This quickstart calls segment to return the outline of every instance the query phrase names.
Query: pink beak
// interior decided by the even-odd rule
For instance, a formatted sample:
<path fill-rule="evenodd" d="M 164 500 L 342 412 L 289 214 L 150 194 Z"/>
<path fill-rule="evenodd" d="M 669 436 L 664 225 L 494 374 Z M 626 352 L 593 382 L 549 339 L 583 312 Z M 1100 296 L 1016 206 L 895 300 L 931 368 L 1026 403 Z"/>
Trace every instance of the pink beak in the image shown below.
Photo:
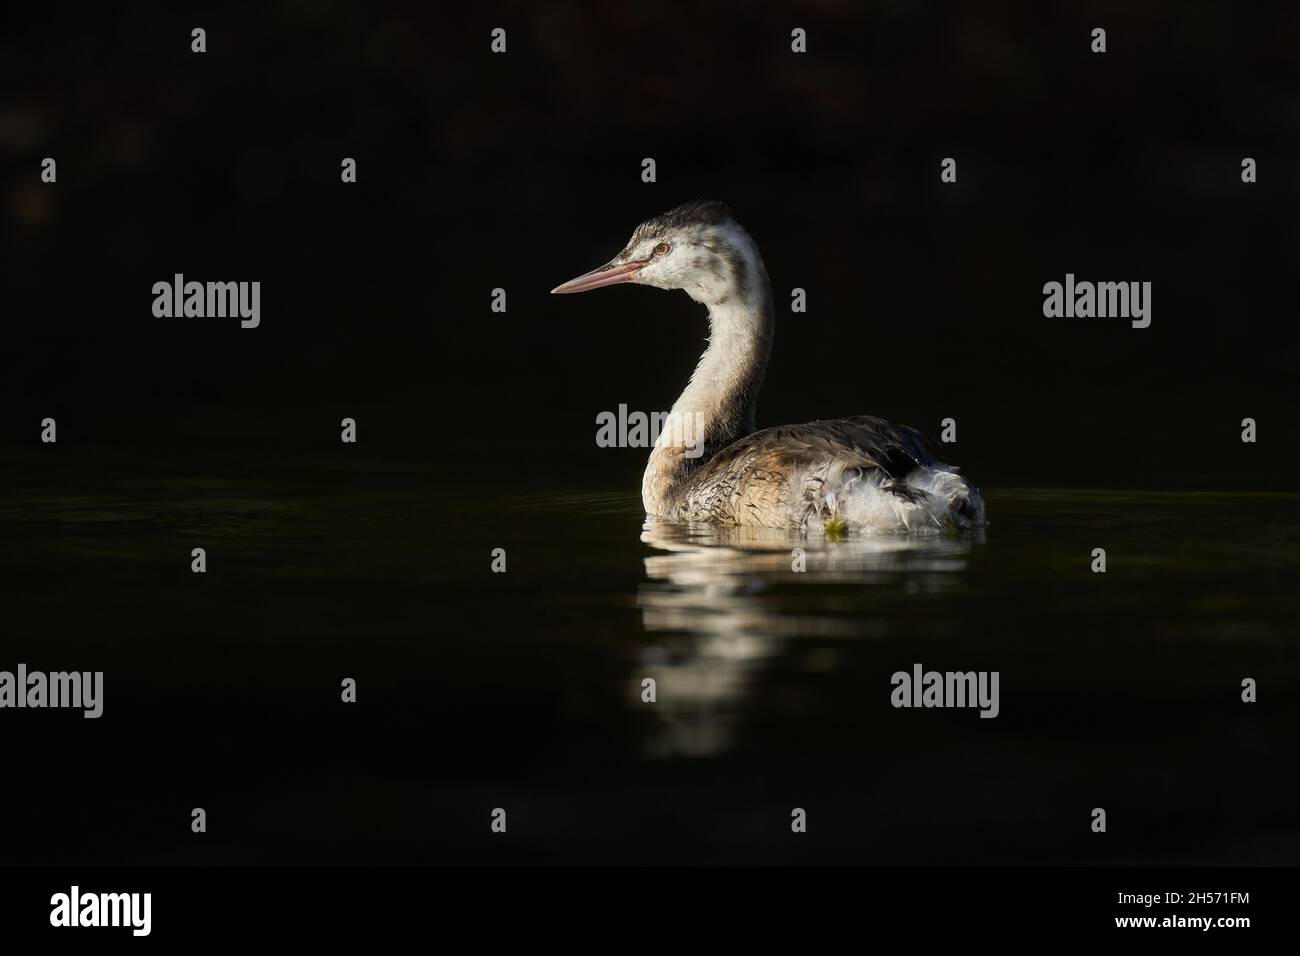
<path fill-rule="evenodd" d="M 610 285 L 631 282 L 647 262 L 629 262 L 616 265 L 608 264 L 563 283 L 552 290 L 552 294 L 565 294 L 582 292 Z"/>

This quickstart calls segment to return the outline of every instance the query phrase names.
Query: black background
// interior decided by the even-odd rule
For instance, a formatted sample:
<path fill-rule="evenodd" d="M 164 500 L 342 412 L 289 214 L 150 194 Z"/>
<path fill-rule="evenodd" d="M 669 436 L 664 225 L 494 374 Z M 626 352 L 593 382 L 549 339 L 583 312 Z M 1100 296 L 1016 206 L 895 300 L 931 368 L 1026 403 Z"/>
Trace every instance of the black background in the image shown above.
<path fill-rule="evenodd" d="M 1295 8 L 1214 4 L 878 4 L 384 5 L 276 3 L 259 8 L 107 6 L 58 17 L 28 9 L 5 29 L 5 218 L 9 331 L 3 366 L 3 441 L 26 445 L 40 417 L 63 412 L 79 442 L 156 446 L 214 439 L 308 450 L 333 440 L 340 415 L 365 416 L 367 441 L 388 456 L 459 462 L 451 448 L 474 439 L 523 447 L 540 466 L 596 456 L 591 422 L 600 408 L 667 408 L 694 363 L 704 334 L 703 312 L 683 296 L 627 288 L 566 300 L 547 295 L 550 287 L 609 258 L 640 220 L 698 195 L 726 200 L 763 249 L 782 316 L 759 424 L 872 412 L 936 432 L 944 416 L 959 418 L 970 472 L 998 480 L 1146 482 L 1179 471 L 1264 474 L 1281 469 L 1296 447 L 1290 401 L 1297 345 L 1290 288 L 1300 167 L 1296 159 Z M 178 271 L 198 280 L 261 280 L 263 326 L 246 331 L 230 320 L 154 319 L 151 286 Z M 1081 279 L 1153 282 L 1153 326 L 1137 331 L 1121 320 L 1045 320 L 1041 286 L 1069 271 Z M 1260 420 L 1261 444 L 1233 442 L 1246 415 Z M 58 158 L 59 184 L 39 183 L 39 159 Z M 809 312 L 788 314 L 789 289 L 807 289 Z M 789 52 L 792 26 L 809 30 L 809 54 Z M 341 157 L 358 159 L 359 183 L 339 182 Z M 940 184 L 939 161 L 958 158 L 958 184 Z M 190 53 L 189 29 L 206 27 L 209 53 Z M 492 27 L 508 28 L 509 53 L 489 52 Z M 1240 182 L 1241 157 L 1259 161 L 1259 183 Z M 1108 53 L 1089 52 L 1094 25 L 1108 29 Z M 489 312 L 492 288 L 507 289 L 508 313 Z M 644 156 L 657 159 L 659 182 L 639 181 Z"/>

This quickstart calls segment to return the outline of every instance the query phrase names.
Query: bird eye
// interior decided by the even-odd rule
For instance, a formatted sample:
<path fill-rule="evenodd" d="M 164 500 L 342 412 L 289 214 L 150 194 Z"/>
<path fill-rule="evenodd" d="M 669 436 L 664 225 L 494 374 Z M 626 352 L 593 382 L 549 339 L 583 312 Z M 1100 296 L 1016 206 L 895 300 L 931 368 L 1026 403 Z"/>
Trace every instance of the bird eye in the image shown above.
<path fill-rule="evenodd" d="M 655 256 L 662 256 L 667 254 L 670 249 L 670 245 L 664 241 L 655 246 L 653 251 Z"/>

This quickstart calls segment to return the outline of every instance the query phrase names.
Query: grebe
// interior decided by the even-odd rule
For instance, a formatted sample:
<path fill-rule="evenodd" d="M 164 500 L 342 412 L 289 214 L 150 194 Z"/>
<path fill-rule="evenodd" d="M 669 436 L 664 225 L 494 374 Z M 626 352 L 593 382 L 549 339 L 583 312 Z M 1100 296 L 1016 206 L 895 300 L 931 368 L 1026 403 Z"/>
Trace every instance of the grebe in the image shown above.
<path fill-rule="evenodd" d="M 710 330 L 707 349 L 670 414 L 670 421 L 698 421 L 703 433 L 693 441 L 681 441 L 681 429 L 664 429 L 653 447 L 642 482 L 643 505 L 650 518 L 784 529 L 798 532 L 899 530 L 912 531 L 960 529 L 984 524 L 985 504 L 976 486 L 931 455 L 932 441 L 916 430 L 867 415 L 755 430 L 756 398 L 770 355 L 774 321 L 773 301 L 766 270 L 755 243 L 720 201 L 689 202 L 639 225 L 625 248 L 607 264 L 556 287 L 553 294 L 575 293 L 626 282 L 682 291 L 708 307 Z"/>

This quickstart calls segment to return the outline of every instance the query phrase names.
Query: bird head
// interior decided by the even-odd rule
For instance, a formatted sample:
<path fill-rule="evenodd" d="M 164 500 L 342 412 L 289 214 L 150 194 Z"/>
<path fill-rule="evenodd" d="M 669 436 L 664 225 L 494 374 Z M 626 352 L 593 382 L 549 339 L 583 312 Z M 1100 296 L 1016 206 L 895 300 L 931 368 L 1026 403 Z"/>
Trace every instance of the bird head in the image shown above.
<path fill-rule="evenodd" d="M 607 263 L 551 290 L 556 294 L 582 292 L 611 285 L 629 283 L 686 291 L 694 300 L 711 305 L 724 303 L 733 296 L 746 298 L 763 269 L 755 244 L 743 228 L 736 223 L 725 203 L 697 199 L 640 224 L 623 250 Z"/>

